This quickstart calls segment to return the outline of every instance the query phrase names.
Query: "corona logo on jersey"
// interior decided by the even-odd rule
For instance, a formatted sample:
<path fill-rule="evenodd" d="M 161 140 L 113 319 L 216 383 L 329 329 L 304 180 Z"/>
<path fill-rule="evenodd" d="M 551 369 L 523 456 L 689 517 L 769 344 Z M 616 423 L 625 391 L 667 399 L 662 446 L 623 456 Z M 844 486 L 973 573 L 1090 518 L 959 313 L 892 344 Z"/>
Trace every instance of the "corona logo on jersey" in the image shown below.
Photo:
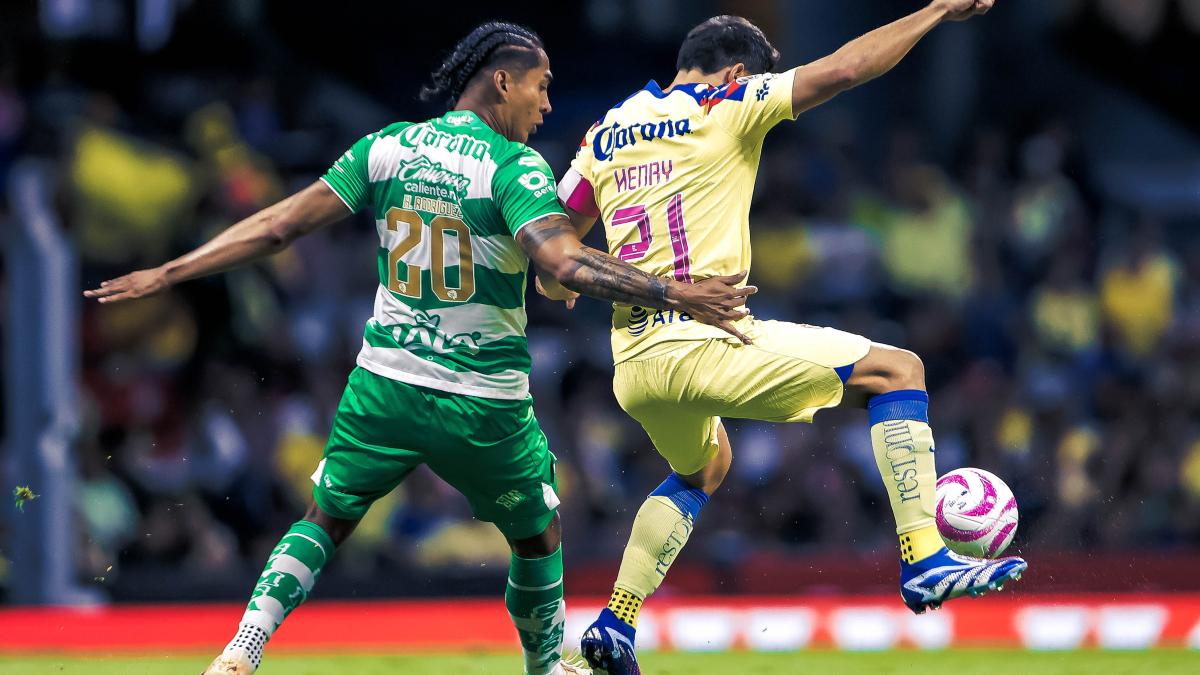
<path fill-rule="evenodd" d="M 593 154 L 597 160 L 605 161 L 612 160 L 616 151 L 627 146 L 633 146 L 640 140 L 650 142 L 663 138 L 671 138 L 691 134 L 691 121 L 685 117 L 684 119 L 642 123 L 634 123 L 624 126 L 616 122 L 596 132 L 593 139 Z"/>
<path fill-rule="evenodd" d="M 429 123 L 413 124 L 400 133 L 399 141 L 402 146 L 409 148 L 417 148 L 421 146 L 436 147 L 481 161 L 491 159 L 491 146 L 489 142 L 465 133 L 452 133 L 439 130 Z"/>

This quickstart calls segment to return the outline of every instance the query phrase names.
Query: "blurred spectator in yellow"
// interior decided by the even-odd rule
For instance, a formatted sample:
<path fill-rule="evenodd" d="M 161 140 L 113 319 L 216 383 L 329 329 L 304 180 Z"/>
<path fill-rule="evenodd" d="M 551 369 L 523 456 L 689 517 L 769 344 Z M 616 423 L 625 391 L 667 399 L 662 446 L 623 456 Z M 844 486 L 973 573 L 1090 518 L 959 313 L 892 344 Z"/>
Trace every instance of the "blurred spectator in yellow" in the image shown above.
<path fill-rule="evenodd" d="M 80 250 L 86 260 L 102 264 L 125 267 L 166 258 L 170 252 L 169 245 L 182 223 L 190 222 L 190 215 L 197 193 L 189 162 L 184 158 L 143 140 L 130 137 L 113 129 L 119 113 L 114 104 L 104 96 L 96 96 L 90 103 L 88 118 L 75 139 L 69 171 L 74 221 L 77 227 Z"/>
<path fill-rule="evenodd" d="M 1105 320 L 1112 328 L 1120 345 L 1131 354 L 1141 357 L 1149 356 L 1156 348 L 1173 321 L 1178 267 L 1171 256 L 1162 248 L 1158 240 L 1157 229 L 1152 223 L 1142 223 L 1133 234 L 1129 243 L 1120 253 L 1117 261 L 1104 272 L 1101 282 L 1101 300 Z"/>
<path fill-rule="evenodd" d="M 1032 453 L 1034 441 L 1034 421 L 1028 410 L 1013 404 L 1000 417 L 996 426 L 995 443 L 1002 453 L 1014 458 L 1025 459 Z"/>
<path fill-rule="evenodd" d="M 1200 439 L 1190 445 L 1182 462 L 1180 474 L 1180 483 L 1190 497 L 1200 504 Z"/>
<path fill-rule="evenodd" d="M 1082 202 L 1074 182 L 1063 173 L 1068 135 L 1062 124 L 1055 124 L 1025 141 L 1020 148 L 1021 176 L 1013 198 L 1012 215 L 1013 236 L 1012 243 L 1014 251 L 1027 269 L 1035 270 L 1054 253 L 1065 238 L 1082 224 Z"/>
<path fill-rule="evenodd" d="M 771 199 L 767 210 L 755 218 L 752 225 L 753 231 L 754 283 L 765 289 L 778 291 L 784 294 L 795 293 L 800 285 L 810 272 L 814 261 L 803 220 L 787 207 L 786 201 L 781 199 Z"/>
<path fill-rule="evenodd" d="M 960 298 L 970 290 L 972 275 L 970 253 L 972 222 L 966 203 L 940 169 L 929 165 L 911 165 L 898 168 L 894 177 L 894 191 L 900 208 L 889 213 L 883 230 L 883 263 L 896 290 L 902 293 L 931 293 L 951 298 Z"/>
<path fill-rule="evenodd" d="M 1059 501 L 1065 508 L 1074 509 L 1082 507 L 1093 501 L 1100 494 L 1088 471 L 1088 462 L 1099 447 L 1099 437 L 1093 429 L 1080 425 L 1069 430 L 1062 439 L 1057 450 Z"/>
<path fill-rule="evenodd" d="M 186 121 L 186 135 L 218 189 L 221 202 L 236 218 L 252 213 L 282 197 L 284 188 L 269 161 L 243 140 L 238 131 L 233 111 L 225 103 L 213 103 L 197 110 Z"/>
<path fill-rule="evenodd" d="M 1100 329 L 1099 301 L 1094 290 L 1082 279 L 1083 263 L 1079 255 L 1068 252 L 1055 259 L 1045 282 L 1034 290 L 1031 300 L 1031 319 L 1039 343 L 1053 354 L 1077 354 L 1097 347 L 1099 343 Z"/>

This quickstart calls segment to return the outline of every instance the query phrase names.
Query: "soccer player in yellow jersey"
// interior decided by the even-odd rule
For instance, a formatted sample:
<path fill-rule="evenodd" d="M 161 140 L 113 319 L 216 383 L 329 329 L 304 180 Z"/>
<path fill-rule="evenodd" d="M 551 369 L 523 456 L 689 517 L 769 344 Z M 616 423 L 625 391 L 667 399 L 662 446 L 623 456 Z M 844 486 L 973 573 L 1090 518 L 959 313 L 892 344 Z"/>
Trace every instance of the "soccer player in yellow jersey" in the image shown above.
<path fill-rule="evenodd" d="M 936 528 L 934 447 L 922 363 L 915 354 L 834 329 L 745 317 L 733 325 L 753 344 L 745 344 L 684 314 L 617 303 L 613 317 L 614 391 L 621 406 L 640 422 L 673 471 L 639 508 L 608 608 L 584 634 L 582 651 L 597 673 L 639 673 L 633 649 L 637 616 L 642 603 L 658 586 L 689 537 L 700 510 L 727 474 L 733 454 L 721 422 L 722 416 L 780 422 L 811 421 L 816 411 L 840 404 L 847 386 L 866 394 L 874 454 L 893 507 L 901 549 L 901 596 L 917 614 L 963 594 L 977 595 L 1020 576 L 1027 566 L 1019 557 L 991 560 L 960 557 L 946 550 Z M 994 0 L 936 0 L 923 9 L 850 42 L 831 55 L 799 68 L 774 73 L 778 54 L 758 28 L 741 17 L 719 16 L 702 23 L 687 34 L 679 53 L 675 79 L 664 89 L 653 81 L 609 110 L 587 133 L 558 193 L 581 234 L 602 217 L 611 254 L 648 272 L 684 281 L 749 270 L 751 254 L 748 213 L 764 137 L 772 127 L 891 69 L 929 31 L 944 21 L 963 20 L 989 10 Z"/>

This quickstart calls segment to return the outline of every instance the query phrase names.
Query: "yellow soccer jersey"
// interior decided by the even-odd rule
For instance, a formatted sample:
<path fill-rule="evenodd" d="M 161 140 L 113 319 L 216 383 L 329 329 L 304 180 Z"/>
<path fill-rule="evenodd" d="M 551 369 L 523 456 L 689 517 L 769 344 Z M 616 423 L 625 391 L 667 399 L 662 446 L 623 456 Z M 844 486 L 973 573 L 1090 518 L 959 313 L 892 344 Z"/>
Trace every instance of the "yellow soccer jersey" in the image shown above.
<path fill-rule="evenodd" d="M 610 253 L 649 273 L 689 281 L 748 270 L 751 262 L 748 216 L 764 136 L 777 122 L 792 119 L 792 86 L 794 71 L 742 78 L 721 87 L 686 83 L 666 93 L 653 81 L 607 112 L 586 134 L 569 171 L 560 183 L 559 198 L 577 212 L 602 218 Z M 674 341 L 729 337 L 727 333 L 670 311 L 614 305 L 612 345 L 616 363 L 650 352 L 655 347 Z"/>

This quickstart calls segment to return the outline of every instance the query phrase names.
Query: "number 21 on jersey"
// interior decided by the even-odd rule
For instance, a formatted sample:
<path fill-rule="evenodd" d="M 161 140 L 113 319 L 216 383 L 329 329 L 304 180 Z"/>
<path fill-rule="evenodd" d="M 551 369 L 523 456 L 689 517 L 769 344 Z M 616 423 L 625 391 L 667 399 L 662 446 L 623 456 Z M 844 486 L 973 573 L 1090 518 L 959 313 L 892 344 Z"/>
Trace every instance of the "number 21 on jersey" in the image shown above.
<path fill-rule="evenodd" d="M 610 227 L 634 225 L 638 228 L 639 239 L 635 242 L 623 245 L 617 253 L 617 257 L 627 262 L 634 262 L 643 258 L 648 254 L 654 235 L 649 214 L 644 204 L 618 208 L 611 219 Z M 690 254 L 685 227 L 682 194 L 671 195 L 666 208 L 667 230 L 674 258 L 673 263 L 675 280 L 692 283 L 690 272 Z"/>

